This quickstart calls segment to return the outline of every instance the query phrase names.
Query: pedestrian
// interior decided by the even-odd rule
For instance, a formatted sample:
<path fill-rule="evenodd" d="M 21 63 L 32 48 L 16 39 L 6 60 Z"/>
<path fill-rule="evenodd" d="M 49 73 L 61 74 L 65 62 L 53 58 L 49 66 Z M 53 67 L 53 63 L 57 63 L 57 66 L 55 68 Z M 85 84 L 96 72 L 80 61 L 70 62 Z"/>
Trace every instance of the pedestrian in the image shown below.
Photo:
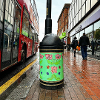
<path fill-rule="evenodd" d="M 78 41 L 76 37 L 75 36 L 72 42 L 72 47 L 74 51 L 74 57 L 76 57 L 76 48 L 78 45 Z"/>
<path fill-rule="evenodd" d="M 95 44 L 92 38 L 91 45 L 92 51 L 92 55 L 94 55 L 94 50 Z"/>
<path fill-rule="evenodd" d="M 88 44 L 90 48 L 90 44 L 89 39 L 85 34 L 85 33 L 82 34 L 84 35 L 80 37 L 79 42 L 79 46 L 81 46 L 81 52 L 83 59 L 83 60 L 87 60 L 87 46 Z"/>

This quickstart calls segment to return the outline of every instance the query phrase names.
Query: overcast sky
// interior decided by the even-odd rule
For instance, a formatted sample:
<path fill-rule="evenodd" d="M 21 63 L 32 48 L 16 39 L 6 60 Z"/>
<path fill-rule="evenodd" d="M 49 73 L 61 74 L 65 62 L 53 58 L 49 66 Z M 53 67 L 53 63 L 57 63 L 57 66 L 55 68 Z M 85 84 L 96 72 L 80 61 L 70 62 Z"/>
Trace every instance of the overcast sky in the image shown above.
<path fill-rule="evenodd" d="M 52 8 L 51 12 L 52 26 L 52 33 L 57 34 L 58 25 L 57 20 L 58 22 L 58 18 L 63 8 L 65 3 L 70 3 L 73 1 L 71 0 L 52 0 L 52 6 L 51 10 Z M 46 6 L 47 0 L 35 0 L 36 4 L 39 17 L 39 39 L 41 42 L 44 36 L 45 28 L 46 11 Z"/>

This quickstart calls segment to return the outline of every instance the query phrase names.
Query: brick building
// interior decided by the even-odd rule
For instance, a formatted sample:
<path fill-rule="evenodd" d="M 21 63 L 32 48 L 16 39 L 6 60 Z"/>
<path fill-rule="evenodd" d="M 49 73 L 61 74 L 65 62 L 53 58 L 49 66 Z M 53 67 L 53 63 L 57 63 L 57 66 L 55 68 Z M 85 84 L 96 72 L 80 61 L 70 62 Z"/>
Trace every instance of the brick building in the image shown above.
<path fill-rule="evenodd" d="M 60 36 L 61 36 L 63 32 L 66 32 L 66 38 L 64 38 L 64 42 L 65 40 L 66 44 L 70 44 L 69 41 L 70 43 L 70 38 L 68 38 L 68 14 L 70 6 L 70 4 L 64 4 L 64 6 L 58 19 L 57 24 L 58 22 L 58 26 L 57 35 Z"/>

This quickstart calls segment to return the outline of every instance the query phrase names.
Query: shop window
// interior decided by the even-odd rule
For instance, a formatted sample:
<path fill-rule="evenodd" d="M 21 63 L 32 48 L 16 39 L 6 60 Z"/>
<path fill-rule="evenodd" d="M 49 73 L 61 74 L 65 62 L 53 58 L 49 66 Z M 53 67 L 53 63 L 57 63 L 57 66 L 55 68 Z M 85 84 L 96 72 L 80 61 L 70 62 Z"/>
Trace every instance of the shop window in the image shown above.
<path fill-rule="evenodd" d="M 76 36 L 77 40 L 79 40 L 79 33 L 77 33 Z"/>
<path fill-rule="evenodd" d="M 87 35 L 88 36 L 90 41 L 92 41 L 93 37 L 93 25 L 90 26 L 85 29 L 86 36 Z"/>
<path fill-rule="evenodd" d="M 95 50 L 98 50 L 100 55 L 100 21 L 99 21 L 95 23 L 94 24 L 94 34 L 95 46 Z"/>
<path fill-rule="evenodd" d="M 79 37 L 83 36 L 84 30 L 80 31 L 80 33 Z"/>
<path fill-rule="evenodd" d="M 100 21 L 97 21 L 99 22 L 94 23 L 94 37 L 96 40 L 95 36 L 97 30 L 98 32 L 100 29 Z"/>

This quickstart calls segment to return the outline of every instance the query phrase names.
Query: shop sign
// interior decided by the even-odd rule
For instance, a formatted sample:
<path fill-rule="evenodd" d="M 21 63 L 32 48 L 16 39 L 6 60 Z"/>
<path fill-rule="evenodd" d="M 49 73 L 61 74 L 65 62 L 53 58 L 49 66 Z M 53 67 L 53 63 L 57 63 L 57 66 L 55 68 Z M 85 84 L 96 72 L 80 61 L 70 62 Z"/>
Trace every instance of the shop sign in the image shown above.
<path fill-rule="evenodd" d="M 82 30 L 82 25 L 79 26 L 79 27 L 75 29 L 75 33 L 76 33 Z"/>

